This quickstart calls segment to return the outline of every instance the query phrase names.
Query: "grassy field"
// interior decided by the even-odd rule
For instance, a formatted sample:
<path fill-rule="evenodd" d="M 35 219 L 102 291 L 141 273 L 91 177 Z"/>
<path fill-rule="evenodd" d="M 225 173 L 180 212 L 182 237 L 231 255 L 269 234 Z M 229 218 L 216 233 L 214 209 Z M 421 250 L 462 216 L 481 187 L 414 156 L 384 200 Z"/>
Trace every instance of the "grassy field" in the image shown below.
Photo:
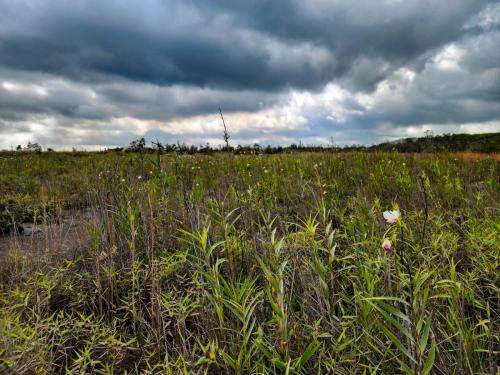
<path fill-rule="evenodd" d="M 278 374 L 496 374 L 499 370 L 500 294 L 500 165 L 493 155 L 368 153 L 357 152 L 250 155 L 218 154 L 185 156 L 109 152 L 105 153 L 5 153 L 0 155 L 0 355 L 0 374 L 108 374 L 117 373 Z M 402 215 L 392 224 L 387 223 L 382 213 L 397 209 Z M 61 237 L 51 235 L 56 229 L 63 232 L 68 246 L 61 247 Z M 79 230 L 78 241 L 72 227 L 61 224 L 71 219 Z M 28 222 L 34 230 L 26 232 Z"/>

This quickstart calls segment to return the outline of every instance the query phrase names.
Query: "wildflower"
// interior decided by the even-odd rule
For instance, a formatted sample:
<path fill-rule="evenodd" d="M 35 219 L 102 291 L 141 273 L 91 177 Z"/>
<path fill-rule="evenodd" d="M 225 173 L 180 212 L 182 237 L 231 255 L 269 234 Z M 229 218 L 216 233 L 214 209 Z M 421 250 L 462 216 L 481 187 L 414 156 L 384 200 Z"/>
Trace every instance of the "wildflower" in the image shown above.
<path fill-rule="evenodd" d="M 122 183 L 126 181 L 125 180 L 123 177 L 121 180 Z"/>
<path fill-rule="evenodd" d="M 389 252 L 391 251 L 391 244 L 390 240 L 386 238 L 383 242 L 381 246 L 384 251 L 388 253 Z"/>
<path fill-rule="evenodd" d="M 400 212 L 398 211 L 385 211 L 384 213 L 383 211 L 383 216 L 387 223 L 390 224 L 394 224 L 400 217 Z"/>
<path fill-rule="evenodd" d="M 216 354 L 214 350 L 210 350 L 208 354 L 209 355 L 209 359 L 213 361 L 216 359 Z"/>
<path fill-rule="evenodd" d="M 142 176 L 138 175 L 140 176 L 137 176 L 137 179 L 140 179 L 138 180 L 142 179 Z"/>

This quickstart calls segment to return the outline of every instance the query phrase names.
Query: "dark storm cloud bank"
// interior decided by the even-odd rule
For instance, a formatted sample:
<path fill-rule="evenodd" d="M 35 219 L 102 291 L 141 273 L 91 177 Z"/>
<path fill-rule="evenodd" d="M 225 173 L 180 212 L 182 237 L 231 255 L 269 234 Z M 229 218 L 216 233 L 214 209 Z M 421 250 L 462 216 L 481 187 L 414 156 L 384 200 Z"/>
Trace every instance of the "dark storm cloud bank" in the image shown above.
<path fill-rule="evenodd" d="M 126 1 L 122 3 L 88 1 L 77 6 L 58 1 L 45 2 L 43 6 L 34 6 L 24 15 L 25 8 L 9 1 L 2 5 L 10 9 L 1 19 L 3 23 L 0 40 L 0 64 L 13 68 L 47 72 L 81 80 L 98 80 L 110 75 L 132 80 L 164 85 L 181 84 L 239 89 L 278 90 L 288 86 L 307 87 L 317 86 L 328 79 L 332 61 L 328 51 L 320 47 L 307 44 L 299 45 L 288 45 L 252 30 L 243 30 L 229 18 L 204 14 L 201 9 L 180 3 L 145 1 L 143 6 L 146 13 L 136 12 L 137 3 Z M 12 17 L 23 20 L 28 27 L 20 30 L 5 18 Z"/>
<path fill-rule="evenodd" d="M 204 138 L 219 139 L 218 130 L 201 126 L 166 129 L 155 123 L 203 115 L 216 119 L 219 104 L 228 113 L 264 114 L 232 129 L 235 141 L 263 140 L 270 143 L 302 139 L 317 140 L 340 136 L 347 141 L 371 143 L 377 141 L 378 128 L 399 135 L 404 128 L 435 124 L 449 125 L 500 121 L 500 5 L 485 0 L 429 1 L 339 1 L 319 0 L 297 1 L 197 1 L 145 0 L 140 3 L 130 1 L 0 0 L 0 138 L 15 132 L 30 135 L 47 143 L 95 144 L 99 142 L 116 145 L 140 135 L 161 136 L 201 144 Z M 291 118 L 289 126 L 269 127 L 266 122 L 270 115 L 280 119 Z M 328 100 L 332 82 L 347 92 L 338 100 Z M 115 122 L 123 118 L 141 120 L 155 128 L 145 130 L 138 123 L 128 128 L 127 121 Z M 399 78 L 401 71 L 412 72 L 411 81 Z M 310 93 L 312 104 L 300 103 Z M 359 100 L 358 94 L 369 95 L 369 101 Z M 293 93 L 302 95 L 301 100 L 293 100 Z"/>
<path fill-rule="evenodd" d="M 97 80 L 110 75 L 162 85 L 176 84 L 271 91 L 290 87 L 310 89 L 320 87 L 335 78 L 340 78 L 356 89 L 370 89 L 393 69 L 409 63 L 416 64 L 419 58 L 432 50 L 457 39 L 466 32 L 463 24 L 489 2 L 484 0 L 428 1 L 347 2 L 314 0 L 306 1 L 261 0 L 248 2 L 230 1 L 144 1 L 139 7 L 135 1 L 99 1 L 71 2 L 52 0 L 38 3 L 37 2 L 2 1 L 3 12 L 0 39 L 0 64 L 19 69 L 43 71 L 63 75 L 80 80 Z"/>
<path fill-rule="evenodd" d="M 236 18 L 238 23 L 254 29 L 260 30 L 290 43 L 307 42 L 323 46 L 332 52 L 333 59 L 329 74 L 335 78 L 342 78 L 355 89 L 370 90 L 393 69 L 403 65 L 411 64 L 417 67 L 421 66 L 427 55 L 435 49 L 460 38 L 465 32 L 463 25 L 473 15 L 493 1 L 478 0 L 450 1 L 375 1 L 367 0 L 358 2 L 313 0 L 309 1 L 293 1 L 281 0 L 270 2 L 263 0 L 248 2 L 236 2 L 229 0 L 214 1 L 220 7 Z M 204 1 L 205 10 L 215 12 L 212 1 Z"/>

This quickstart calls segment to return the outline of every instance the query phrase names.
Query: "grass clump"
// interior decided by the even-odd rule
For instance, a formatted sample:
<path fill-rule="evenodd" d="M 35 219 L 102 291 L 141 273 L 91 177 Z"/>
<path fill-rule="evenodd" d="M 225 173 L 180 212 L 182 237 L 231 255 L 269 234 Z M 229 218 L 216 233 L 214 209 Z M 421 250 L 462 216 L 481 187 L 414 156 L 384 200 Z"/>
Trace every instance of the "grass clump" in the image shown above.
<path fill-rule="evenodd" d="M 2 174 L 9 176 L 9 183 L 0 187 L 1 198 L 15 208 L 24 207 L 24 196 L 29 196 L 30 207 L 57 207 L 40 222 L 45 234 L 71 210 L 86 210 L 80 224 L 85 227 L 86 240 L 64 250 L 50 243 L 50 236 L 32 234 L 32 241 L 44 240 L 43 250 L 27 249 L 15 242 L 1 251 L 0 290 L 0 371 L 4 373 L 101 373 L 236 373 L 436 374 L 491 373 L 498 371 L 499 310 L 499 164 L 494 158 L 470 159 L 453 154 L 343 153 L 324 152 L 271 155 L 166 155 L 122 153 L 17 155 L 0 159 Z M 397 210 L 401 217 L 388 225 L 382 214 L 386 210 Z M 29 211 L 16 221 L 33 221 L 34 211 Z"/>

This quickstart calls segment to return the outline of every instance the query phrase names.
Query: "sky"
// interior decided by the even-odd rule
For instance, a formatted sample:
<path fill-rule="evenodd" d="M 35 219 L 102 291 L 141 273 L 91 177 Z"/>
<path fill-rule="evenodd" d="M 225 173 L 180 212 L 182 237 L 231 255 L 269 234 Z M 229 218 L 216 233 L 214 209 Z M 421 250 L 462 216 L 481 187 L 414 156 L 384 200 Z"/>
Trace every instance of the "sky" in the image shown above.
<path fill-rule="evenodd" d="M 223 0 L 0 0 L 0 149 L 7 149 L 30 141 L 58 149 L 98 149 L 125 145 L 141 136 L 151 141 L 215 146 L 223 143 L 223 128 L 218 109 L 222 107 L 232 144 L 284 145 L 301 142 L 305 144 L 370 144 L 433 133 L 475 133 L 500 131 L 500 2 L 483 0 L 259 0 L 245 1 Z"/>

